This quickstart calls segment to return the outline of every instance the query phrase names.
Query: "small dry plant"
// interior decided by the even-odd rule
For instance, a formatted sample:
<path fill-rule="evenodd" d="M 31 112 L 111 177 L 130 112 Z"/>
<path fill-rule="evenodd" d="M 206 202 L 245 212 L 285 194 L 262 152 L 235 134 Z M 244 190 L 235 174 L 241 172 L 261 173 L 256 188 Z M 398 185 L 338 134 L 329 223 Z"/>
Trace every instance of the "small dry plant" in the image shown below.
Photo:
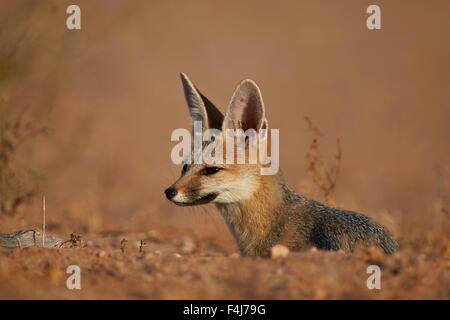
<path fill-rule="evenodd" d="M 310 173 L 314 183 L 323 191 L 326 203 L 330 206 L 335 207 L 337 206 L 334 196 L 334 192 L 336 188 L 336 184 L 338 180 L 340 169 L 342 156 L 340 140 L 338 137 L 337 142 L 337 152 L 334 163 L 331 165 L 327 165 L 321 152 L 320 151 L 320 146 L 324 136 L 318 128 L 318 127 L 314 125 L 309 117 L 304 117 L 308 125 L 308 131 L 313 135 L 313 140 L 306 155 L 306 164 L 308 172 Z"/>
<path fill-rule="evenodd" d="M 122 253 L 126 253 L 125 252 L 128 241 L 126 238 L 123 238 L 120 243 L 120 246 Z"/>
<path fill-rule="evenodd" d="M 45 135 L 48 131 L 46 126 L 34 123 L 25 119 L 26 107 L 14 118 L 7 119 L 3 118 L 0 121 L 0 184 L 2 191 L 0 197 L 0 212 L 9 215 L 14 215 L 22 204 L 26 203 L 37 195 L 37 179 L 33 179 L 38 175 L 30 168 L 19 164 L 15 156 L 17 151 L 26 141 L 34 139 L 40 135 Z M 3 99 L 0 102 L 0 110 L 2 110 Z"/>
<path fill-rule="evenodd" d="M 145 240 L 140 240 L 139 253 L 144 253 L 144 248 L 146 244 Z"/>
<path fill-rule="evenodd" d="M 81 239 L 81 235 L 75 234 L 76 233 L 71 233 L 70 235 L 70 239 L 62 242 L 59 246 L 60 247 L 65 247 L 66 244 L 69 244 L 68 248 L 85 248 L 86 246 L 85 242 Z"/>

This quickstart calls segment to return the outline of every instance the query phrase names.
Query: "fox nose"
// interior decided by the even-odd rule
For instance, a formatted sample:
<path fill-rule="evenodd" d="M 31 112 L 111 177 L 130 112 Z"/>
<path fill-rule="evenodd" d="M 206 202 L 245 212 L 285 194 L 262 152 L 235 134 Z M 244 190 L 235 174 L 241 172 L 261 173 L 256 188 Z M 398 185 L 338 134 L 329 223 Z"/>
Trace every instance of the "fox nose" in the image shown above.
<path fill-rule="evenodd" d="M 167 198 L 170 200 L 174 197 L 176 196 L 177 192 L 174 188 L 167 188 L 164 192 Z"/>

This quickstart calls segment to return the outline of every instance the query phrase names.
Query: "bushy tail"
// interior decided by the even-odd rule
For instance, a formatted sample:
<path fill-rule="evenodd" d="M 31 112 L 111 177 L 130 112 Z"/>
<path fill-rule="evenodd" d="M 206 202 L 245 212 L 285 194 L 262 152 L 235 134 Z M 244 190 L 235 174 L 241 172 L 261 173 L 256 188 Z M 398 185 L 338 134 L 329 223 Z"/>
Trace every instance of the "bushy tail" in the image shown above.
<path fill-rule="evenodd" d="M 368 237 L 371 238 L 372 244 L 376 245 L 382 249 L 383 249 L 386 254 L 391 254 L 398 250 L 399 246 L 396 240 L 389 233 L 383 226 L 379 225 L 375 225 L 375 231 Z"/>

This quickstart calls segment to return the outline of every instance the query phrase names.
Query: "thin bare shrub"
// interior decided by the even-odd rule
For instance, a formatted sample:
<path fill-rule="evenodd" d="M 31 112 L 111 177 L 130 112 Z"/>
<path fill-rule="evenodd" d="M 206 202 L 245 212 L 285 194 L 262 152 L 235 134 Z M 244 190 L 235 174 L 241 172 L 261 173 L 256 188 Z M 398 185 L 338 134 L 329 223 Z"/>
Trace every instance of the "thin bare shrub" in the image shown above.
<path fill-rule="evenodd" d="M 309 173 L 310 173 L 314 183 L 320 188 L 324 195 L 327 205 L 334 207 L 337 207 L 334 195 L 334 193 L 338 179 L 340 170 L 342 156 L 340 140 L 338 137 L 337 142 L 337 152 L 334 163 L 331 165 L 325 162 L 324 157 L 320 150 L 321 143 L 324 136 L 322 132 L 314 125 L 309 117 L 304 117 L 308 125 L 308 131 L 313 135 L 313 140 L 306 155 L 306 166 Z"/>
<path fill-rule="evenodd" d="M 60 82 L 58 69 L 48 68 L 38 76 L 45 81 L 36 80 L 37 65 L 41 58 L 49 54 L 48 47 L 38 45 L 44 41 L 48 41 L 46 37 L 55 37 L 55 30 L 51 24 L 37 27 L 37 22 L 46 17 L 52 17 L 56 14 L 50 5 L 37 6 L 31 1 L 9 4 L 8 9 L 0 12 L 0 216 L 16 214 L 25 205 L 38 195 L 44 172 L 36 166 L 34 160 L 39 152 L 37 140 L 48 133 L 48 120 L 58 91 L 57 86 Z M 56 51 L 51 53 L 54 57 L 56 66 L 61 50 L 55 45 Z"/>

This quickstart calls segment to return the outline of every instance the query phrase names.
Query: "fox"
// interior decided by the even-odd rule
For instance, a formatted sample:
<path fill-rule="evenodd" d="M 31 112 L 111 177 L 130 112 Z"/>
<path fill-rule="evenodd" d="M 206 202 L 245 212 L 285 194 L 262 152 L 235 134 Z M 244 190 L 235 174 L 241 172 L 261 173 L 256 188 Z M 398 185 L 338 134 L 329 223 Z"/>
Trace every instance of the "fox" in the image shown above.
<path fill-rule="evenodd" d="M 285 184 L 281 169 L 276 174 L 266 175 L 261 174 L 260 168 L 266 165 L 259 160 L 255 163 L 229 163 L 222 160 L 222 164 L 201 162 L 185 162 L 180 177 L 163 192 L 168 200 L 179 206 L 192 206 L 213 203 L 224 219 L 233 237 L 242 256 L 253 256 L 270 257 L 271 248 L 277 245 L 284 245 L 291 251 L 307 250 L 314 247 L 321 250 L 352 252 L 358 247 L 378 246 L 387 254 L 393 254 L 400 246 L 387 229 L 364 214 L 328 206 L 317 201 L 308 199 L 296 193 Z M 257 133 L 269 128 L 265 108 L 259 87 L 252 79 L 244 79 L 238 84 L 230 100 L 226 111 L 223 115 L 214 104 L 200 92 L 186 74 L 180 73 L 181 80 L 188 109 L 192 121 L 201 121 L 202 130 L 217 129 L 224 135 L 227 129 L 242 130 L 254 129 Z"/>

